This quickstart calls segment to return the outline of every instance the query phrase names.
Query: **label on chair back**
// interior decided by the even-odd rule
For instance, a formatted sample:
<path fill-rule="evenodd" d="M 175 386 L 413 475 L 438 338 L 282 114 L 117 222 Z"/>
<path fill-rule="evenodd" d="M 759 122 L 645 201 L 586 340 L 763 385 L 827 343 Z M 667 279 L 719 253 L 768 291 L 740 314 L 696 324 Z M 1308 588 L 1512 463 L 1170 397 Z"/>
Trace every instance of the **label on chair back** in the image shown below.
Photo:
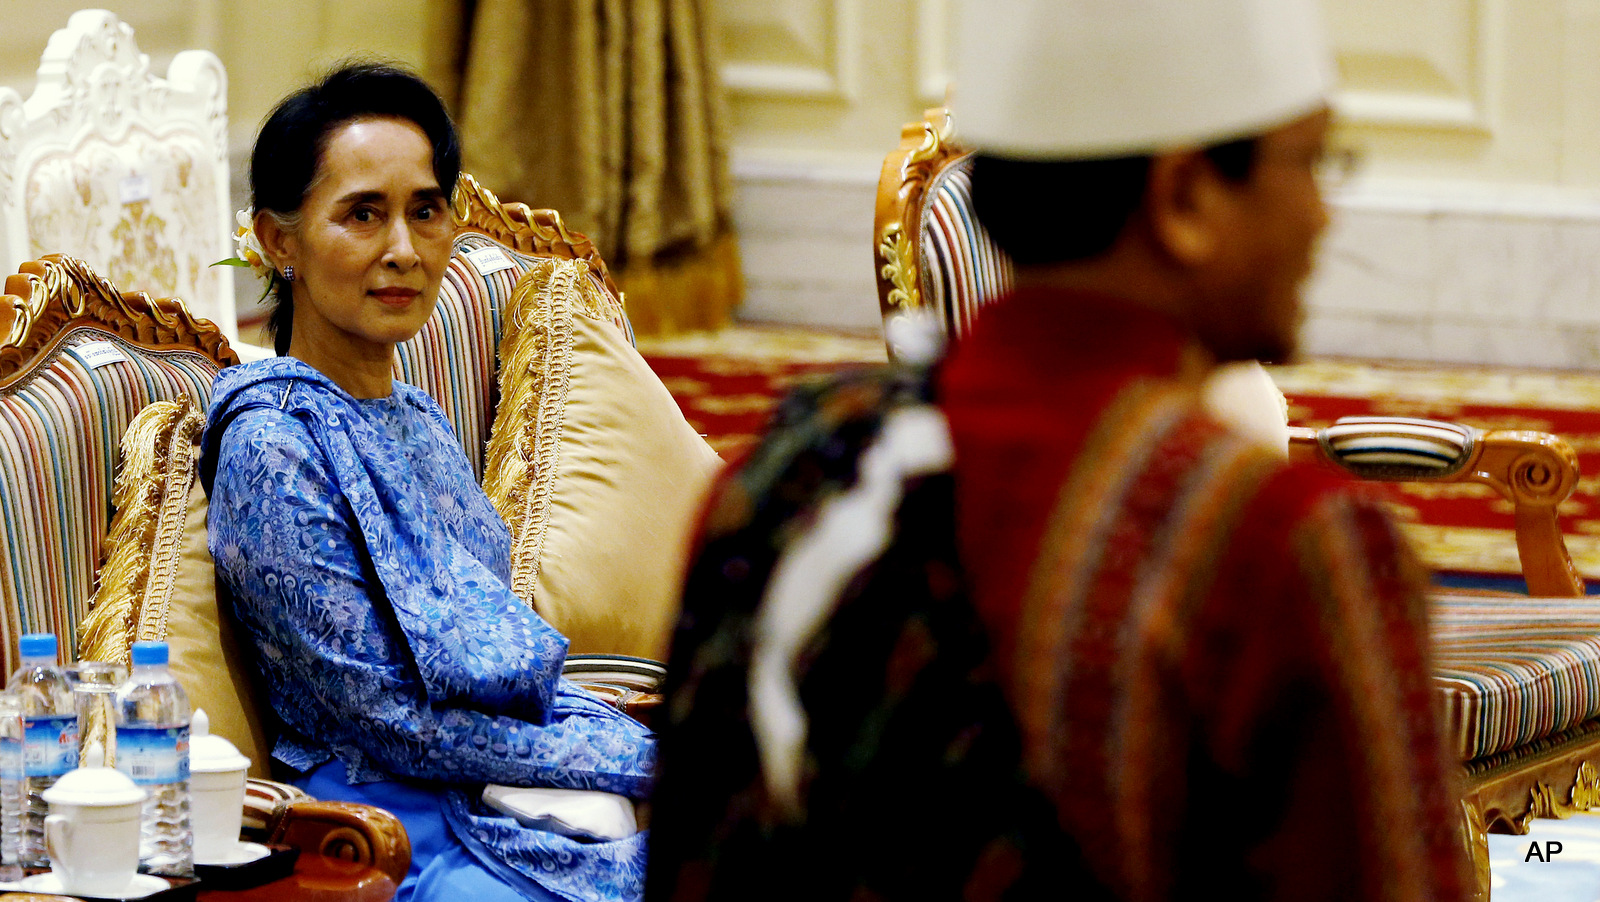
<path fill-rule="evenodd" d="M 498 247 L 484 247 L 477 250 L 468 252 L 464 255 L 482 275 L 486 276 L 500 271 L 512 268 L 514 264 Z"/>
<path fill-rule="evenodd" d="M 121 180 L 119 184 L 119 201 L 124 205 L 150 200 L 152 195 L 149 177 L 142 175 L 131 175 Z"/>
<path fill-rule="evenodd" d="M 91 369 L 96 369 L 114 363 L 127 362 L 128 358 L 112 341 L 93 341 L 69 349 L 83 364 Z"/>

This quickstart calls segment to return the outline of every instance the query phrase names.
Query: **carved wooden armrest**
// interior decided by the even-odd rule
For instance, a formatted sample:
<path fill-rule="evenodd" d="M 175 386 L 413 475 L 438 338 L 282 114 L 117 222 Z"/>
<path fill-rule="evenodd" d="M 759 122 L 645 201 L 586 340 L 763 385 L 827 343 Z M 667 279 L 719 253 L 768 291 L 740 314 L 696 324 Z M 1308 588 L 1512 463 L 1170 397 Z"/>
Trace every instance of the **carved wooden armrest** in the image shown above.
<path fill-rule="evenodd" d="M 1557 508 L 1577 487 L 1580 472 L 1575 451 L 1563 439 L 1547 433 L 1506 430 L 1485 431 L 1450 422 L 1405 418 L 1349 417 L 1321 430 L 1290 427 L 1290 457 L 1316 462 L 1368 480 L 1474 482 L 1492 487 L 1513 505 L 1519 554 L 1531 595 L 1575 598 L 1584 594 L 1583 582 L 1572 563 L 1557 520 Z"/>
<path fill-rule="evenodd" d="M 383 809 L 355 803 L 317 800 L 300 800 L 288 804 L 269 836 L 269 843 L 286 845 L 330 858 L 366 865 L 387 875 L 398 885 L 404 878 L 410 866 L 411 850 L 409 839 L 398 818 Z"/>

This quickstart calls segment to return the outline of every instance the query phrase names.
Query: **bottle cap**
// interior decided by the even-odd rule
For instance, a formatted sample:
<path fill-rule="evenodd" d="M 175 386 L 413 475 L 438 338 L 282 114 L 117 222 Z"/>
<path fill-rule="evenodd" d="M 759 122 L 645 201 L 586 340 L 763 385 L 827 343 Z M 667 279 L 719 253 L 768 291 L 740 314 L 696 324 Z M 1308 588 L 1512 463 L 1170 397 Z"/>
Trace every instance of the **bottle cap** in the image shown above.
<path fill-rule="evenodd" d="M 58 642 L 55 635 L 47 633 L 32 633 L 22 636 L 19 642 L 20 658 L 27 660 L 49 659 L 53 663 L 57 655 Z"/>
<path fill-rule="evenodd" d="M 42 794 L 46 802 L 53 805 L 104 806 L 124 805 L 143 801 L 149 793 L 136 785 L 128 776 L 113 768 L 101 766 L 97 767 L 81 767 L 68 772 Z"/>
<path fill-rule="evenodd" d="M 152 665 L 166 665 L 169 660 L 169 652 L 167 643 L 163 641 L 140 641 L 133 643 L 131 651 L 132 662 L 135 666 Z"/>
<path fill-rule="evenodd" d="M 217 773 L 239 771 L 246 771 L 251 763 L 249 758 L 242 755 L 234 745 L 223 737 L 209 734 L 209 718 L 203 709 L 196 709 L 191 719 L 189 756 L 191 773 Z"/>

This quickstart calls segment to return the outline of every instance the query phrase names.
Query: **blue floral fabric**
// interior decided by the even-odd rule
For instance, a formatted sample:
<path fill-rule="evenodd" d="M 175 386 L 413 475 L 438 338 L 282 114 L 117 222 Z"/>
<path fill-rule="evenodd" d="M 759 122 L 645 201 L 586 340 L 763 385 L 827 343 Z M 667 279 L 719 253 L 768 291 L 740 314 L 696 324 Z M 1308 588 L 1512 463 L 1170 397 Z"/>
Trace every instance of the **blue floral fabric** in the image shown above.
<path fill-rule="evenodd" d="M 344 763 L 351 785 L 396 777 L 456 787 L 446 811 L 459 839 L 496 865 L 572 899 L 637 899 L 642 882 L 643 841 L 584 844 L 524 827 L 483 809 L 475 800 L 483 782 L 609 791 L 641 798 L 649 793 L 656 746 L 648 730 L 559 677 L 568 642 L 508 589 L 510 534 L 475 480 L 442 412 L 426 393 L 398 382 L 389 398 L 356 400 L 323 375 L 294 358 L 274 358 L 224 370 L 217 379 L 206 428 L 202 474 L 211 497 L 210 542 L 220 586 L 254 649 L 273 710 L 282 723 L 273 757 L 302 772 L 335 758 Z"/>

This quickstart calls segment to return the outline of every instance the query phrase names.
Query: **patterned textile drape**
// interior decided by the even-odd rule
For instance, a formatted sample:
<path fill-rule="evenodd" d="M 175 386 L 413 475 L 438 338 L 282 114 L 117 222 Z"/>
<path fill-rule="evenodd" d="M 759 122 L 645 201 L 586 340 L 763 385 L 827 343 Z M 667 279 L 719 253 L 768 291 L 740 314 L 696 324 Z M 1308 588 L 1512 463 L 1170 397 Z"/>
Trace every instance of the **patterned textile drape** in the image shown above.
<path fill-rule="evenodd" d="M 728 170 L 727 112 L 719 78 L 710 0 L 430 0 L 428 77 L 446 98 L 462 130 L 464 168 L 505 199 L 558 210 L 569 224 L 593 238 L 618 277 L 635 330 L 647 335 L 726 325 L 742 291 L 736 245 L 730 230 L 731 182 Z"/>

